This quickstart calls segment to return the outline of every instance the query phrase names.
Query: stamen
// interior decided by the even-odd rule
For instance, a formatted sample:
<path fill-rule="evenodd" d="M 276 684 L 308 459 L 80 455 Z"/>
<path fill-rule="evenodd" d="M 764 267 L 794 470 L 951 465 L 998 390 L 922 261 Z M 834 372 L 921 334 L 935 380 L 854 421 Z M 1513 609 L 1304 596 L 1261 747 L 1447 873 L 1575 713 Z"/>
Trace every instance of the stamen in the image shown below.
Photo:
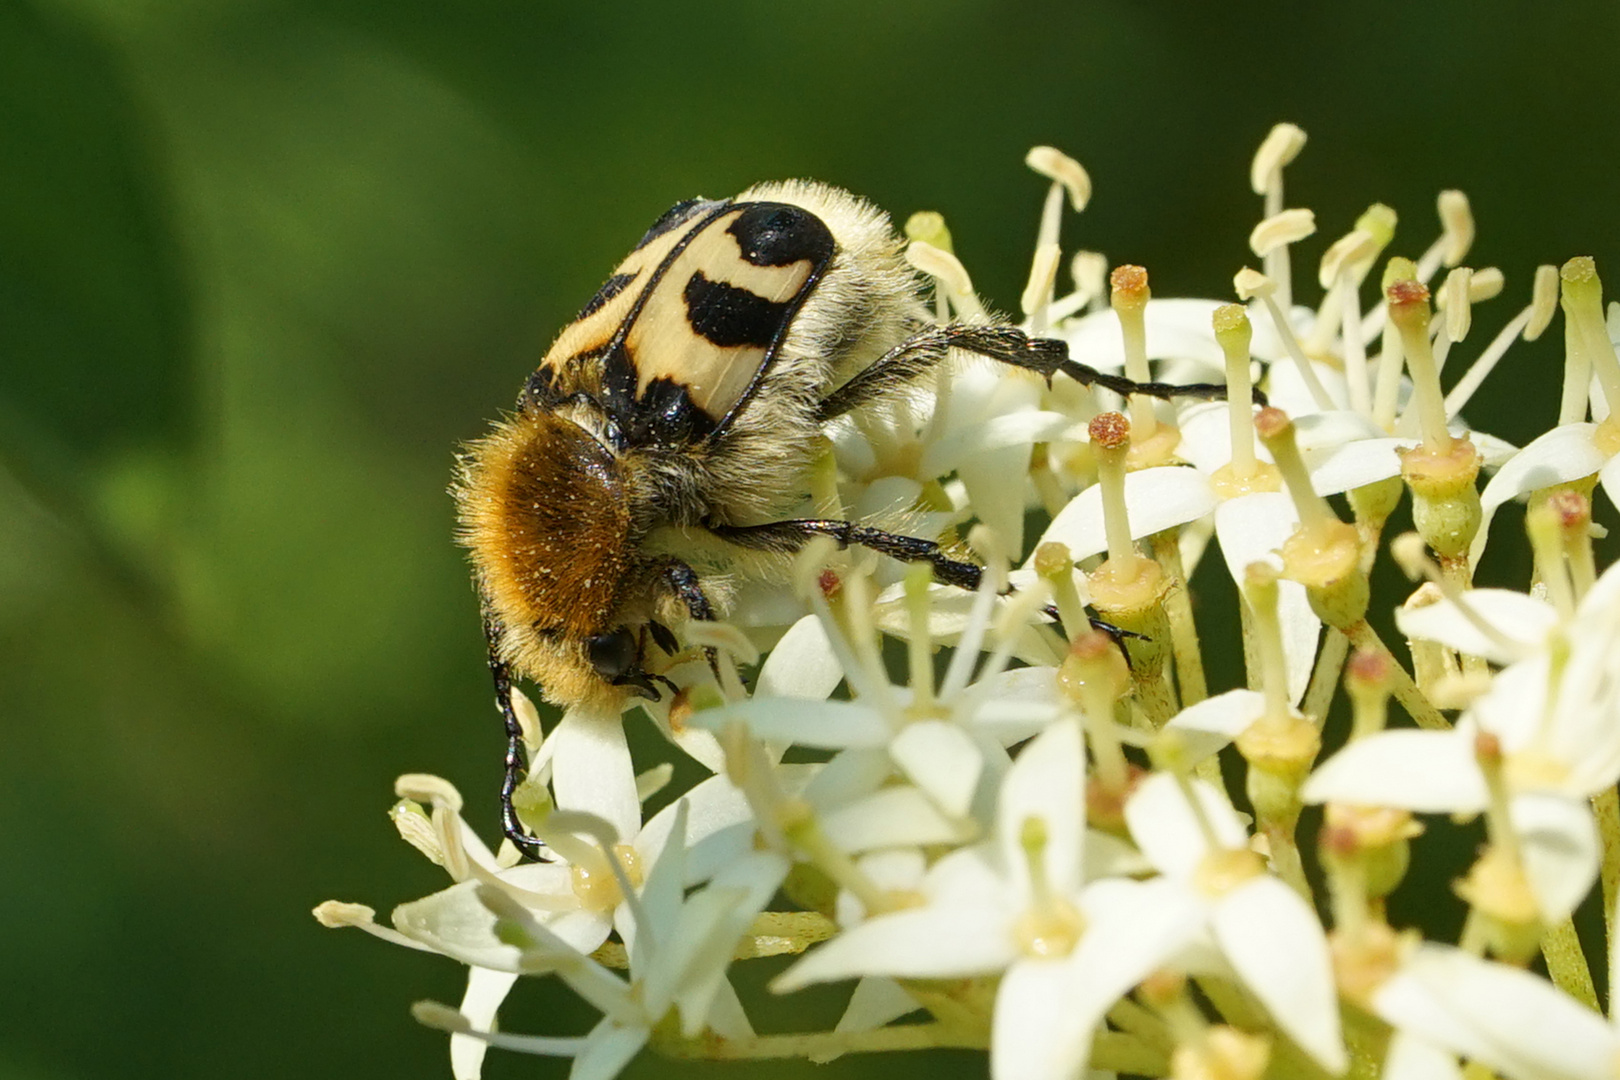
<path fill-rule="evenodd" d="M 375 923 L 375 910 L 366 905 L 356 903 L 328 900 L 316 906 L 311 913 L 323 927 L 331 929 L 353 928 L 362 930 L 385 941 L 420 951 L 433 952 L 438 950 L 407 937 L 396 930 Z"/>
<path fill-rule="evenodd" d="M 1525 308 L 1502 328 L 1445 398 L 1445 410 L 1448 420 L 1455 419 L 1522 333 L 1526 333 L 1526 340 L 1534 340 L 1528 336 L 1528 328 L 1535 315 L 1534 305 Z M 1553 267 L 1543 267 L 1549 271 Z"/>
<path fill-rule="evenodd" d="M 1244 268 L 1234 277 L 1234 289 L 1241 300 L 1259 299 L 1267 309 L 1279 338 L 1299 372 L 1301 379 L 1319 410 L 1328 411 L 1334 408 L 1332 400 L 1319 379 L 1275 297 L 1279 290 L 1274 280 L 1250 268 Z"/>
<path fill-rule="evenodd" d="M 1335 334 L 1344 328 L 1343 336 L 1346 351 L 1356 347 L 1365 357 L 1365 344 L 1369 337 L 1359 315 L 1359 293 L 1354 298 L 1357 304 L 1353 319 L 1346 316 L 1346 293 L 1358 290 L 1380 254 L 1393 238 L 1398 218 L 1394 210 L 1382 203 L 1374 203 L 1358 217 L 1352 230 L 1333 244 L 1324 255 L 1318 269 L 1318 282 L 1326 292 L 1319 306 L 1317 318 L 1305 344 L 1306 352 L 1315 355 L 1329 352 Z"/>
<path fill-rule="evenodd" d="M 1084 210 L 1091 196 L 1092 188 L 1089 176 L 1079 162 L 1051 146 L 1035 146 L 1026 155 L 1025 162 L 1028 167 L 1058 184 L 1067 192 L 1073 210 L 1078 213 Z"/>
<path fill-rule="evenodd" d="M 967 620 L 958 639 L 951 661 L 942 679 L 939 694 L 942 699 L 952 699 L 962 692 L 970 683 L 997 598 L 1006 582 L 1007 560 L 1000 552 L 990 531 L 982 525 L 974 528 L 969 535 L 969 542 L 980 550 L 985 568 Z"/>
<path fill-rule="evenodd" d="M 954 252 L 952 239 L 942 214 L 935 211 L 919 211 L 912 214 L 906 223 L 904 231 L 909 240 L 923 242 L 948 253 Z M 945 289 L 937 289 L 935 297 L 935 316 L 942 323 L 948 321 L 950 316 L 949 301 Z"/>
<path fill-rule="evenodd" d="M 1465 258 L 1475 239 L 1476 226 L 1469 201 L 1464 192 L 1453 189 L 1440 192 L 1437 201 L 1437 210 L 1442 226 L 1442 234 L 1421 257 L 1417 265 L 1417 278 L 1427 283 L 1441 266 L 1456 267 Z"/>
<path fill-rule="evenodd" d="M 1258 258 L 1267 258 L 1278 248 L 1296 243 L 1314 234 L 1317 229 L 1313 211 L 1301 208 L 1284 210 L 1261 221 L 1251 232 L 1249 239 L 1250 248 Z"/>
<path fill-rule="evenodd" d="M 952 305 L 964 319 L 982 321 L 986 316 L 985 309 L 974 292 L 971 280 L 964 266 L 953 254 L 926 242 L 913 240 L 907 247 L 905 256 L 909 264 L 920 271 L 933 277 L 944 289 Z"/>
<path fill-rule="evenodd" d="M 1307 141 L 1306 133 L 1295 124 L 1283 122 L 1273 126 L 1258 149 L 1251 163 L 1250 184 L 1255 194 L 1264 196 L 1268 199 L 1267 217 L 1281 210 L 1282 188 L 1282 172 L 1298 155 Z M 1278 204 L 1275 208 L 1268 204 L 1274 198 Z"/>
<path fill-rule="evenodd" d="M 557 1057 L 578 1057 L 585 1049 L 588 1041 L 583 1037 L 559 1037 L 519 1035 L 502 1032 L 474 1030 L 465 1016 L 451 1006 L 429 1000 L 414 1002 L 411 1008 L 412 1017 L 424 1027 L 477 1039 L 497 1048 L 540 1056 Z"/>
<path fill-rule="evenodd" d="M 912 691 L 912 709 L 924 714 L 933 706 L 933 645 L 929 624 L 931 609 L 929 590 L 933 580 L 932 569 L 927 563 L 914 563 L 905 568 L 904 591 L 908 623 L 908 639 L 907 644 L 910 687 Z"/>
<path fill-rule="evenodd" d="M 1074 579 L 1074 564 L 1067 546 L 1059 542 L 1049 541 L 1039 545 L 1034 555 L 1034 569 L 1051 584 L 1059 614 L 1072 641 L 1089 623 Z"/>
<path fill-rule="evenodd" d="M 1037 335 L 1045 334 L 1052 319 L 1051 307 L 1061 252 L 1058 244 L 1043 242 L 1037 247 L 1029 278 L 1020 300 L 1021 309 L 1030 321 L 1031 332 Z M 1059 188 L 1054 187 L 1054 191 L 1061 192 Z"/>
<path fill-rule="evenodd" d="M 1263 141 L 1251 164 L 1250 183 L 1255 193 L 1265 196 L 1264 215 L 1268 220 L 1284 212 L 1283 169 L 1297 157 L 1305 144 L 1306 134 L 1294 124 L 1283 123 L 1274 126 Z M 1286 311 L 1292 307 L 1291 267 L 1287 243 L 1271 246 L 1261 255 L 1266 274 L 1278 285 L 1279 304 Z"/>
<path fill-rule="evenodd" d="M 1536 341 L 1550 324 L 1558 308 L 1560 278 L 1557 268 L 1549 264 L 1544 264 L 1537 267 L 1534 279 L 1531 306 L 1531 319 L 1524 332 L 1524 341 Z"/>
<path fill-rule="evenodd" d="M 1119 318 L 1123 337 L 1126 376 L 1137 382 L 1146 382 L 1152 380 L 1147 355 L 1145 320 L 1145 308 L 1150 297 L 1147 272 L 1144 268 L 1127 264 L 1115 268 L 1110 275 L 1111 290 L 1110 303 Z M 1157 430 L 1158 424 L 1151 400 L 1141 395 L 1131 395 L 1128 405 L 1136 439 L 1142 443 L 1151 439 Z"/>

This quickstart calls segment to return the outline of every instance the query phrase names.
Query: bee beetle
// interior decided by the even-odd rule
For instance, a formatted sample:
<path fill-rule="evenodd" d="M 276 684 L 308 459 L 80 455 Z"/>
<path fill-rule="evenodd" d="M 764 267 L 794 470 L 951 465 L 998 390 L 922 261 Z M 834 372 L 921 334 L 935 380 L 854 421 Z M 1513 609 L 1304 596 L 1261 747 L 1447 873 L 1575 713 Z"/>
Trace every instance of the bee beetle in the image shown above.
<path fill-rule="evenodd" d="M 526 771 L 520 728 L 511 703 L 511 678 L 525 676 L 555 705 L 617 711 L 632 697 L 656 699 L 669 681 L 645 668 L 649 648 L 677 651 L 670 622 L 716 618 L 702 573 L 682 557 L 680 536 L 705 531 L 723 550 L 784 558 L 823 535 L 903 560 L 929 562 L 938 580 L 970 590 L 979 585 L 982 567 L 945 554 L 936 543 L 845 520 L 783 518 L 803 498 L 822 427 L 839 416 L 896 395 L 958 348 L 1049 377 L 1059 372 L 1124 393 L 1225 397 L 1222 386 L 1137 383 L 1076 363 L 1062 341 L 1030 336 L 1008 325 L 939 323 L 924 303 L 923 284 L 884 214 L 856 196 L 816 182 L 790 181 L 755 185 L 732 200 L 684 200 L 659 218 L 559 337 L 522 388 L 515 411 L 460 454 L 455 486 L 460 542 L 469 550 L 482 606 L 490 661 L 508 738 L 501 816 L 506 835 L 531 858 L 541 847 L 516 818 L 511 796 Z"/>

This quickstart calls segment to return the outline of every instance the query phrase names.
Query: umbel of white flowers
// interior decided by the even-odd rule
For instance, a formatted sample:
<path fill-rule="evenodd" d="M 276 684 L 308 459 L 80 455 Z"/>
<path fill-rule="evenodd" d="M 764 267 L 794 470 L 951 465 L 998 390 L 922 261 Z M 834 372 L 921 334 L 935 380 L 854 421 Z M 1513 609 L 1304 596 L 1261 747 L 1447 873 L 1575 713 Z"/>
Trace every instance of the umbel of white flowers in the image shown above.
<path fill-rule="evenodd" d="M 1620 485 L 1620 367 L 1592 260 L 1504 272 L 1465 266 L 1475 224 L 1462 192 L 1439 195 L 1439 234 L 1411 259 L 1396 256 L 1396 212 L 1375 203 L 1321 254 L 1313 308 L 1290 265 L 1316 220 L 1284 200 L 1283 175 L 1306 136 L 1285 123 L 1263 141 L 1249 180 L 1264 204 L 1234 301 L 1151 298 L 1147 271 L 1078 252 L 1070 292 L 1059 295 L 1059 219 L 1091 193 L 1085 170 L 1053 148 L 1036 148 L 1027 163 L 1051 182 L 1022 309 L 1028 331 L 1064 338 L 1079 361 L 1140 380 L 1228 382 L 1228 400 L 1172 407 L 959 358 L 927 396 L 834 427 L 817 496 L 858 517 L 897 507 L 909 532 L 969 546 L 989 569 L 977 594 L 937 585 L 921 570 L 822 545 L 804 551 L 791 581 L 742 585 L 725 622 L 692 627 L 689 648 L 661 673 L 681 690 L 643 709 L 675 755 L 691 756 L 713 775 L 676 793 L 669 761 L 632 763 L 621 717 L 570 711 L 546 734 L 528 699 L 514 693 L 533 763 L 518 803 L 547 858 L 524 864 L 508 842 L 494 853 L 463 822 L 457 790 L 432 775 L 401 776 L 392 815 L 401 836 L 449 874 L 448 888 L 397 907 L 386 927 L 362 904 L 323 903 L 316 918 L 466 964 L 468 987 L 459 1007 L 420 1001 L 416 1018 L 449 1033 L 452 1075 L 472 1080 L 489 1047 L 571 1059 L 574 1080 L 607 1080 L 643 1050 L 718 1061 L 951 1047 L 983 1049 L 996 1080 L 1060 1080 L 1092 1070 L 1173 1077 L 1604 1078 L 1620 1077 L 1620 1030 L 1602 1014 L 1593 973 L 1615 985 L 1620 841 L 1620 573 L 1598 563 L 1592 498 Z M 1540 337 L 1561 309 L 1566 353 L 1561 385 L 1520 372 L 1524 411 L 1551 426 L 1522 450 L 1467 426 L 1459 412 L 1518 340 Z M 1486 839 L 1456 889 L 1458 941 L 1391 924 L 1386 903 L 1408 871 L 1477 817 Z M 836 980 L 853 986 L 842 1019 L 818 1033 L 756 1033 L 732 982 L 733 967 L 778 956 L 773 992 Z M 586 1034 L 511 1034 L 496 1012 L 519 977 L 557 979 L 602 1017 Z M 912 263 L 935 278 L 939 318 L 986 318 L 938 214 L 910 221 Z M 1524 522 L 1534 555 L 1534 578 L 1509 589 L 1475 584 L 1491 538 Z M 1407 642 L 1398 655 L 1385 644 L 1389 612 L 1370 609 L 1368 574 L 1388 559 L 1420 583 L 1393 618 Z M 1199 643 L 1212 634 L 1243 641 L 1247 686 L 1211 694 Z M 1214 542 L 1239 594 L 1237 605 L 1194 596 L 1189 584 Z M 1490 340 L 1474 330 L 1474 306 L 1518 293 Z M 1608 947 L 1576 937 L 1571 914 L 1600 903 Z M 1407 497 L 1417 532 L 1386 539 L 1385 522 Z M 1090 629 L 1084 605 L 1129 634 L 1123 646 Z M 903 675 L 883 663 L 885 636 L 906 644 Z M 1022 531 L 1032 507 L 1051 521 L 1032 545 Z M 1323 725 L 1342 686 L 1349 723 Z M 1318 803 L 1320 828 L 1304 833 L 1301 811 Z M 749 693 L 736 673 L 764 656 Z M 1272 407 L 1250 405 L 1256 379 Z"/>

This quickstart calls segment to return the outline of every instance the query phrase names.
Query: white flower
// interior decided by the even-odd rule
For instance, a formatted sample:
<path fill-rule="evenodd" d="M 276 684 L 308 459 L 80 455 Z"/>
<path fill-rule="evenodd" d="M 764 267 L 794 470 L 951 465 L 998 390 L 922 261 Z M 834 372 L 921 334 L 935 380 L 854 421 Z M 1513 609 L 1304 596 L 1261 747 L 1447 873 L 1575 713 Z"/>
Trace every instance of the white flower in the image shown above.
<path fill-rule="evenodd" d="M 1023 749 L 1002 784 L 992 842 L 951 853 L 933 866 L 922 883 L 923 906 L 871 917 L 809 954 L 779 979 L 775 988 L 785 991 L 811 983 L 865 975 L 923 978 L 954 978 L 1001 974 L 992 1028 L 991 1073 L 998 1080 L 1057 1080 L 1075 1075 L 1088 1061 L 1092 1033 L 1111 1004 L 1186 943 L 1196 927 L 1194 908 L 1169 896 L 1160 884 L 1111 879 L 1086 884 L 1082 862 L 1084 759 L 1078 727 L 1066 721 L 1052 725 Z"/>
<path fill-rule="evenodd" d="M 1371 994 L 1371 1009 L 1396 1029 L 1382 1075 L 1392 1080 L 1460 1076 L 1452 1055 L 1460 1055 L 1512 1080 L 1610 1080 L 1620 1073 L 1620 1036 L 1604 1019 L 1529 971 L 1480 959 L 1454 947 L 1425 943 L 1410 949 L 1395 971 Z"/>
<path fill-rule="evenodd" d="M 1189 781 L 1200 803 L 1195 811 L 1173 776 L 1162 773 L 1147 778 L 1126 802 L 1125 817 L 1134 840 L 1168 886 L 1155 900 L 1166 903 L 1172 896 L 1191 909 L 1221 955 L 1282 1028 L 1321 1066 L 1336 1075 L 1345 1069 L 1347 1061 L 1339 1026 L 1338 1005 L 1326 938 L 1314 912 L 1290 887 L 1264 871 L 1262 862 L 1249 850 L 1247 830 L 1220 792 L 1201 781 Z"/>
<path fill-rule="evenodd" d="M 1588 799 L 1620 781 L 1620 575 L 1612 567 L 1590 590 L 1567 627 L 1534 632 L 1548 623 L 1544 613 L 1525 617 L 1535 604 L 1464 594 L 1484 614 L 1495 608 L 1517 616 L 1519 628 L 1501 627 L 1520 659 L 1501 670 L 1451 731 L 1393 730 L 1355 741 L 1318 767 L 1302 792 L 1308 802 L 1332 801 L 1400 807 L 1424 812 L 1481 813 L 1490 804 L 1490 789 L 1478 758 L 1478 737 L 1488 734 L 1499 744 L 1512 824 L 1519 838 L 1532 890 L 1543 918 L 1554 922 L 1568 915 L 1590 888 L 1602 857 Z M 1453 647 L 1477 648 L 1481 655 L 1501 655 L 1502 644 L 1486 638 L 1452 606 L 1418 621 L 1427 634 Z"/>
<path fill-rule="evenodd" d="M 685 896 L 688 873 L 684 843 L 665 843 L 638 894 L 625 894 L 627 917 L 622 926 L 629 958 L 629 981 L 624 981 L 556 934 L 504 889 L 479 885 L 476 896 L 496 925 L 494 937 L 512 956 L 513 969 L 526 973 L 555 973 L 604 1016 L 584 1039 L 533 1037 L 468 1031 L 464 1020 L 453 1029 L 503 1048 L 574 1059 L 570 1080 L 610 1080 L 635 1056 L 672 1010 L 679 1015 L 681 1036 L 693 1039 L 707 1029 L 724 1038 L 748 1039 L 753 1033 L 724 974 L 737 944 L 780 884 L 787 869 L 786 859 L 761 852 L 719 871 L 707 886 Z M 689 827 L 685 800 L 674 807 L 669 836 L 683 835 Z M 419 1015 L 433 1023 L 440 1013 L 419 1011 Z"/>

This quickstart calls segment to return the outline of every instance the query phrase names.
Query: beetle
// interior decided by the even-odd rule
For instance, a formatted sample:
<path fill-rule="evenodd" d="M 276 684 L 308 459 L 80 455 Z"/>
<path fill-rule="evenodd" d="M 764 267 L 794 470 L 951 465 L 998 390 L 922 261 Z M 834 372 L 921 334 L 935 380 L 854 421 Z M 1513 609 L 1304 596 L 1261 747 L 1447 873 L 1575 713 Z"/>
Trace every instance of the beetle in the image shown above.
<path fill-rule="evenodd" d="M 731 200 L 686 199 L 662 214 L 557 339 L 521 390 L 516 408 L 460 453 L 454 485 L 459 541 L 469 552 L 481 603 L 491 668 L 508 738 L 501 802 L 504 833 L 532 858 L 542 846 L 524 831 L 511 802 L 526 769 L 521 732 L 510 697 L 513 676 L 529 678 L 552 704 L 616 711 L 634 697 L 657 699 L 670 681 L 646 669 L 649 650 L 677 651 L 670 623 L 718 617 L 704 579 L 714 571 L 692 565 L 682 548 L 695 531 L 736 554 L 786 558 L 819 535 L 906 561 L 926 561 L 939 582 L 976 589 L 983 569 L 929 541 L 854 521 L 785 517 L 803 496 L 821 430 L 834 419 L 902 393 L 957 349 L 1048 377 L 1059 373 L 1124 394 L 1224 398 L 1223 385 L 1136 383 L 1073 361 L 1063 341 L 1029 335 L 1011 325 L 938 321 L 925 304 L 923 284 L 885 214 L 851 193 L 814 181 L 757 184 Z"/>

